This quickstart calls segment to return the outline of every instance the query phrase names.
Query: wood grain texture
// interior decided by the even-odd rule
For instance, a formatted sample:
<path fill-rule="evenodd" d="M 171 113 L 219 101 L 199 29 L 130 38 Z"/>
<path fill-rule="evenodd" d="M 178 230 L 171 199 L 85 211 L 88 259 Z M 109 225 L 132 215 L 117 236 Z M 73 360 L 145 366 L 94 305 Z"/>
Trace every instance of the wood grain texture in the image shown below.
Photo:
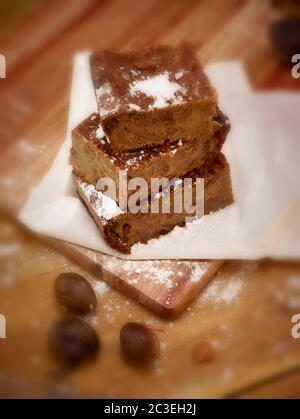
<path fill-rule="evenodd" d="M 213 260 L 209 261 L 193 260 L 187 260 L 127 261 L 66 242 L 49 238 L 45 238 L 51 245 L 61 253 L 71 258 L 87 270 L 103 280 L 113 287 L 146 307 L 158 315 L 164 318 L 175 318 L 179 316 L 188 305 L 205 287 L 222 265 L 224 260 Z"/>
<path fill-rule="evenodd" d="M 58 368 L 47 352 L 47 331 L 55 320 L 65 315 L 56 304 L 53 294 L 53 282 L 58 273 L 71 270 L 83 274 L 94 284 L 99 280 L 99 271 L 93 274 L 5 219 L 0 220 L 0 247 L 6 256 L 0 256 L 0 312 L 6 315 L 8 322 L 8 339 L 0 341 L 0 396 L 4 396 L 130 397 L 299 397 L 299 342 L 291 337 L 291 315 L 300 310 L 296 304 L 299 296 L 291 278 L 300 278 L 300 265 L 267 261 L 258 263 L 240 262 L 227 262 L 215 279 L 176 321 L 163 320 L 111 288 L 100 294 L 98 312 L 86 319 L 96 328 L 102 338 L 102 354 L 92 362 L 66 375 L 55 374 Z M 204 64 L 223 59 L 242 59 L 255 89 L 285 88 L 299 89 L 299 83 L 290 77 L 290 67 L 282 66 L 273 51 L 267 35 L 267 25 L 278 16 L 278 10 L 270 9 L 270 2 L 262 0 L 244 1 L 235 0 L 217 1 L 104 0 L 78 2 L 73 11 L 69 2 L 56 2 L 57 14 L 50 2 L 43 6 L 25 10 L 22 19 L 12 20 L 13 30 L 4 32 L 0 39 L 0 52 L 9 55 L 8 78 L 0 81 L 0 123 L 1 127 L 0 160 L 0 210 L 13 218 L 27 197 L 31 189 L 48 169 L 65 135 L 72 57 L 75 51 L 103 47 L 120 50 L 158 43 L 176 43 L 184 38 L 193 41 Z M 144 321 L 157 332 L 162 346 L 161 356 L 152 368 L 146 371 L 136 370 L 125 363 L 119 354 L 118 332 L 126 320 Z M 191 361 L 190 353 L 197 339 L 210 341 L 215 349 L 215 360 L 210 364 L 194 366 Z M 48 28 L 43 27 L 49 17 Z"/>

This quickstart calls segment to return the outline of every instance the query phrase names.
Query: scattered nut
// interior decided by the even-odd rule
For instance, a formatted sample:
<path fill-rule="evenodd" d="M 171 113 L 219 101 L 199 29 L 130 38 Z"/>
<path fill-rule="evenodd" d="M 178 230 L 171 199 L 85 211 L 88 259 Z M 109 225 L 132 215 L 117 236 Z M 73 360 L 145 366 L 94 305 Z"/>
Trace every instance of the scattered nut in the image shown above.
<path fill-rule="evenodd" d="M 124 325 L 120 332 L 120 342 L 122 350 L 124 355 L 129 361 L 137 363 L 146 363 L 150 361 L 159 354 L 160 348 L 159 341 L 156 334 L 149 328 L 142 324 L 132 322 Z"/>
<path fill-rule="evenodd" d="M 213 361 L 215 353 L 214 352 L 213 346 L 208 342 L 202 341 L 195 345 L 192 351 L 192 359 L 193 363 L 198 364 L 205 363 Z"/>
<path fill-rule="evenodd" d="M 56 358 L 65 363 L 71 365 L 78 364 L 93 356 L 100 348 L 100 342 L 98 336 L 92 327 L 82 320 L 75 318 L 69 318 L 56 323 L 51 330 L 49 338 L 49 346 L 51 351 Z"/>
<path fill-rule="evenodd" d="M 55 283 L 55 290 L 56 296 L 61 305 L 71 312 L 78 314 L 88 314 L 96 308 L 97 304 L 97 299 L 94 291 L 92 287 L 88 281 L 83 277 L 75 273 L 63 273 L 58 276 Z"/>

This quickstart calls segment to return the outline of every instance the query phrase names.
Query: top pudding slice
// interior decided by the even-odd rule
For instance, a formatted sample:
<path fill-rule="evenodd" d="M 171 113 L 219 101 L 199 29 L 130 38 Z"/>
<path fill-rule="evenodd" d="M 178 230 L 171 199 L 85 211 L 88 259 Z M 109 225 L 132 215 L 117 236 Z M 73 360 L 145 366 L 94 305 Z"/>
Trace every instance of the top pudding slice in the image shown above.
<path fill-rule="evenodd" d="M 113 150 L 118 151 L 132 150 L 151 146 L 160 145 L 166 142 L 186 141 L 197 138 L 210 137 L 213 133 L 214 128 L 213 119 L 217 112 L 217 98 L 215 90 L 211 85 L 198 60 L 194 48 L 189 44 L 184 43 L 176 47 L 170 46 L 158 46 L 146 48 L 139 51 L 120 54 L 105 50 L 93 53 L 90 57 L 91 74 L 97 100 L 101 124 Z"/>

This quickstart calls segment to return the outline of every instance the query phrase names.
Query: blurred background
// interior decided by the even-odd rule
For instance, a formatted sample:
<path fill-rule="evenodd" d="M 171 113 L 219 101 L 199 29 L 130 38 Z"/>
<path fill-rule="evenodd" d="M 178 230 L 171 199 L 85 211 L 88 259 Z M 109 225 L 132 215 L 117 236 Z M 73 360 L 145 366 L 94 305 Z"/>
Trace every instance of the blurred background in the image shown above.
<path fill-rule="evenodd" d="M 0 338 L 0 397 L 283 397 L 300 397 L 300 341 L 291 337 L 292 316 L 300 311 L 300 263 L 281 262 L 266 260 L 257 262 L 227 261 L 210 285 L 176 321 L 162 320 L 144 308 L 101 282 L 101 276 L 92 274 L 56 250 L 54 243 L 33 235 L 17 223 L 16 216 L 32 189 L 47 171 L 65 137 L 73 56 L 75 52 L 105 48 L 121 51 L 159 43 L 177 44 L 181 39 L 194 42 L 203 65 L 217 61 L 237 59 L 243 62 L 253 90 L 287 89 L 293 91 L 300 89 L 300 79 L 291 77 L 293 51 L 300 53 L 300 1 L 233 0 L 30 0 L 0 0 L 0 54 L 5 57 L 6 77 L 0 79 L 0 311 L 6 320 L 6 339 Z M 97 314 L 86 319 L 100 333 L 102 345 L 101 354 L 96 359 L 70 372 L 59 367 L 48 352 L 47 339 L 50 326 L 64 314 L 55 301 L 52 284 L 60 272 L 82 273 L 97 289 L 99 305 Z M 161 342 L 161 355 L 153 367 L 146 370 L 133 368 L 120 357 L 118 339 L 119 328 L 128 320 L 142 321 L 155 330 Z M 198 340 L 209 343 L 214 355 L 209 362 L 204 361 L 195 367 L 190 353 Z"/>

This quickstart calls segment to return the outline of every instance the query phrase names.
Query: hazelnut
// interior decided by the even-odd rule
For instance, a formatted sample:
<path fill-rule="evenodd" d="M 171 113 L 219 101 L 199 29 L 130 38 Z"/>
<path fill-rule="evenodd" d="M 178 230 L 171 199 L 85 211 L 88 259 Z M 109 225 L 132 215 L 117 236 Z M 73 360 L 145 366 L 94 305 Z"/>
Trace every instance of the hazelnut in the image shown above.
<path fill-rule="evenodd" d="M 69 318 L 58 322 L 52 327 L 49 337 L 49 346 L 52 353 L 56 358 L 65 363 L 71 365 L 78 364 L 93 356 L 100 348 L 100 341 L 94 329 L 82 320 L 75 318 Z"/>
<path fill-rule="evenodd" d="M 214 357 L 214 350 L 212 346 L 209 342 L 201 341 L 195 345 L 192 351 L 192 359 L 193 363 L 198 364 L 209 362 L 213 361 Z"/>
<path fill-rule="evenodd" d="M 123 354 L 129 361 L 137 363 L 146 363 L 150 361 L 159 354 L 160 347 L 158 338 L 154 332 L 149 328 L 142 324 L 132 322 L 124 325 L 120 332 L 120 342 Z"/>
<path fill-rule="evenodd" d="M 55 283 L 55 290 L 56 296 L 61 305 L 71 312 L 78 314 L 88 314 L 96 308 L 97 304 L 97 299 L 94 291 L 91 285 L 85 278 L 78 274 L 74 273 L 63 273 L 58 276 Z"/>

